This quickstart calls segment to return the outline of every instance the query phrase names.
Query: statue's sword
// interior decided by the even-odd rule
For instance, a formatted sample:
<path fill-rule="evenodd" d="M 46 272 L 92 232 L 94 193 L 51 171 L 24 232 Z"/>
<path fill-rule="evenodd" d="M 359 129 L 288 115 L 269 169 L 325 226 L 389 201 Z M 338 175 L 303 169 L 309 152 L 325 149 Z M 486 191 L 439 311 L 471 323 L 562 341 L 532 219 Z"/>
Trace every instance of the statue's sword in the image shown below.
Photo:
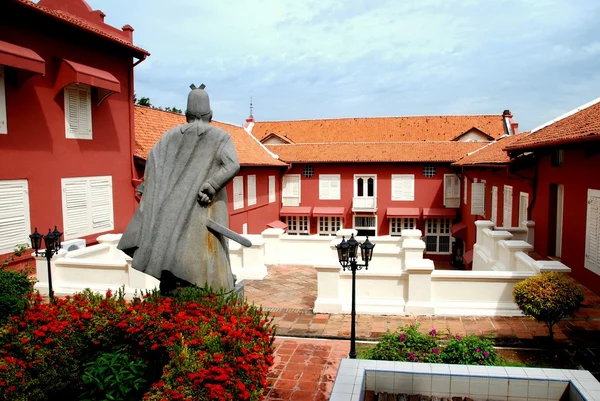
<path fill-rule="evenodd" d="M 209 218 L 207 218 L 207 228 L 215 233 L 220 234 L 238 243 L 245 247 L 251 247 L 252 244 L 250 240 Z"/>

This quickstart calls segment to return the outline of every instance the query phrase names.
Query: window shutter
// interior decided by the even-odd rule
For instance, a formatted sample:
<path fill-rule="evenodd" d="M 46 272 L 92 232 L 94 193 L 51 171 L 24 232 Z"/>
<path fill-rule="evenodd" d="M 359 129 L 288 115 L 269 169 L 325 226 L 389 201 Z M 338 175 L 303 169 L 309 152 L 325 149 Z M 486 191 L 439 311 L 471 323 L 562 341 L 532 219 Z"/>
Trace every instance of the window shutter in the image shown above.
<path fill-rule="evenodd" d="M 248 205 L 254 205 L 257 203 L 256 194 L 256 175 L 249 175 L 248 177 L 247 175 L 248 195 Z"/>
<path fill-rule="evenodd" d="M 66 137 L 69 138 L 77 138 L 79 131 L 79 110 L 78 91 L 76 87 L 72 86 L 68 86 L 64 89 L 65 103 L 65 109 Z"/>
<path fill-rule="evenodd" d="M 65 106 L 65 119 L 66 137 L 74 139 L 92 139 L 92 126 L 91 103 L 91 91 L 89 87 L 82 85 L 71 85 L 64 88 Z"/>
<path fill-rule="evenodd" d="M 63 189 L 63 194 L 64 198 L 63 207 L 63 214 L 65 235 L 65 239 L 76 237 L 80 235 L 84 235 L 88 229 L 88 189 L 87 180 L 84 179 L 80 180 L 69 180 L 64 182 Z"/>
<path fill-rule="evenodd" d="M 275 176 L 269 176 L 269 203 L 272 203 L 276 201 L 276 193 L 275 189 L 276 184 L 275 180 Z"/>
<path fill-rule="evenodd" d="M 320 175 L 319 178 L 319 199 L 330 199 L 330 185 L 329 178 L 326 176 Z"/>
<path fill-rule="evenodd" d="M 392 200 L 410 201 L 414 200 L 414 175 L 392 175 Z"/>
<path fill-rule="evenodd" d="M 340 175 L 319 175 L 319 199 L 340 200 Z"/>
<path fill-rule="evenodd" d="M 282 202 L 283 206 L 299 206 L 300 202 L 300 175 L 287 175 L 283 177 L 283 197 Z"/>
<path fill-rule="evenodd" d="M 89 88 L 83 87 L 78 87 L 78 111 L 79 113 L 78 118 L 79 118 L 78 125 L 78 137 L 83 138 L 92 139 L 91 120 L 91 94 Z"/>
<path fill-rule="evenodd" d="M 472 189 L 471 194 L 471 214 L 474 215 L 483 216 L 485 212 L 484 206 L 485 184 L 483 183 L 477 183 L 473 182 L 471 186 Z"/>
<path fill-rule="evenodd" d="M 5 181 L 0 181 L 0 254 L 9 253 L 13 251 L 17 245 L 24 244 L 29 244 L 29 235 L 31 231 L 29 209 L 28 186 L 27 180 L 7 180 Z"/>
<path fill-rule="evenodd" d="M 90 193 L 91 215 L 92 222 L 91 226 L 94 232 L 99 232 L 112 230 L 114 227 L 112 197 L 112 177 L 108 177 L 106 178 L 90 180 Z"/>
<path fill-rule="evenodd" d="M 512 201 L 513 203 L 512 186 L 504 186 L 503 209 L 503 227 L 512 227 Z"/>
<path fill-rule="evenodd" d="M 600 275 L 600 191 L 589 189 L 588 190 L 586 226 L 586 235 L 585 256 L 584 267 L 593 271 Z"/>
<path fill-rule="evenodd" d="M 466 206 L 468 197 L 467 191 L 468 185 L 468 180 L 466 176 L 464 178 L 464 183 L 463 188 L 464 192 L 463 193 L 463 202 Z"/>
<path fill-rule="evenodd" d="M 0 65 L 0 134 L 7 134 L 7 121 L 6 100 L 5 84 L 4 73 L 4 67 Z"/>
<path fill-rule="evenodd" d="M 458 208 L 460 205 L 460 180 L 455 175 L 449 174 L 444 174 L 444 206 L 448 208 Z"/>
<path fill-rule="evenodd" d="M 498 201 L 498 189 L 496 186 L 492 186 L 491 197 L 491 220 L 496 226 L 497 224 Z"/>
<path fill-rule="evenodd" d="M 234 204 L 234 207 L 233 205 L 234 210 L 243 208 L 244 206 L 244 199 L 243 182 L 243 178 L 242 176 L 238 176 L 233 179 Z"/>
<path fill-rule="evenodd" d="M 338 175 L 336 176 L 331 176 L 329 182 L 330 195 L 330 199 L 334 199 L 337 200 L 341 199 L 340 182 L 340 176 Z"/>

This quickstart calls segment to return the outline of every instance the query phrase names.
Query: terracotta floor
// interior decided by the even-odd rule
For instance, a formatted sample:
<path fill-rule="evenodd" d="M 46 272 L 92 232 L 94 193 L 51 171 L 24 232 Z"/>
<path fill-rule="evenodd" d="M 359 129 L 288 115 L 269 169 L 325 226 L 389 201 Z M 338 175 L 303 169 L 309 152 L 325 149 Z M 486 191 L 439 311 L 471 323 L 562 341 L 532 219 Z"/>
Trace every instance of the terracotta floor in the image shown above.
<path fill-rule="evenodd" d="M 340 358 L 346 357 L 349 350 L 350 315 L 313 314 L 312 309 L 317 293 L 316 273 L 314 268 L 303 266 L 271 266 L 267 277 L 261 281 L 248 281 L 244 287 L 247 300 L 262 305 L 278 327 L 275 352 L 276 362 L 270 375 L 270 385 L 266 400 L 328 400 Z M 410 316 L 389 316 L 357 315 L 357 339 L 375 340 L 388 330 L 394 331 L 398 326 L 418 322 L 421 331 L 427 332 L 434 328 L 440 333 L 494 335 L 497 342 L 507 345 L 534 346 L 547 337 L 547 329 L 530 318 Z M 556 340 L 563 346 L 573 348 L 581 359 L 583 367 L 598 375 L 600 371 L 600 361 L 597 356 L 600 352 L 600 297 L 583 287 L 586 297 L 584 307 L 571 319 L 560 322 L 555 329 Z M 286 336 L 303 337 L 299 338 L 286 338 Z"/>

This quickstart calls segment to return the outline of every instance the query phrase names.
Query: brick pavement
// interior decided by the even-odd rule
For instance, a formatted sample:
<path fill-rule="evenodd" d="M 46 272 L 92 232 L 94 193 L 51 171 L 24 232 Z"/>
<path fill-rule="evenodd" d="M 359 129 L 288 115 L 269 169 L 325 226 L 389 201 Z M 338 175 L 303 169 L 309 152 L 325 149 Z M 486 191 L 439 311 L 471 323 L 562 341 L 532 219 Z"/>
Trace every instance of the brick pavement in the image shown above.
<path fill-rule="evenodd" d="M 335 373 L 340 359 L 347 356 L 349 345 L 350 315 L 313 314 L 312 309 L 317 293 L 316 273 L 314 268 L 305 266 L 271 266 L 269 270 L 269 276 L 261 281 L 250 281 L 246 283 L 245 292 L 247 300 L 261 305 L 269 314 L 277 326 L 276 353 L 276 363 L 271 374 L 267 400 L 306 400 L 315 401 L 328 399 Z M 448 333 L 463 335 L 474 333 L 482 336 L 493 335 L 497 344 L 528 347 L 537 347 L 547 342 L 547 328 L 527 317 L 468 317 L 373 315 L 357 315 L 357 339 L 377 340 L 388 330 L 392 331 L 402 325 L 420 323 L 420 330 L 428 333 L 433 327 L 442 335 Z M 600 352 L 600 297 L 583 287 L 586 297 L 585 304 L 573 318 L 560 322 L 555 328 L 555 336 L 559 346 L 567 348 L 584 368 L 599 376 L 600 362 L 597 356 Z M 307 384 L 319 372 L 320 380 L 311 384 Z M 303 339 L 292 339 L 285 336 L 303 337 Z M 323 359 L 312 358 L 317 356 Z"/>

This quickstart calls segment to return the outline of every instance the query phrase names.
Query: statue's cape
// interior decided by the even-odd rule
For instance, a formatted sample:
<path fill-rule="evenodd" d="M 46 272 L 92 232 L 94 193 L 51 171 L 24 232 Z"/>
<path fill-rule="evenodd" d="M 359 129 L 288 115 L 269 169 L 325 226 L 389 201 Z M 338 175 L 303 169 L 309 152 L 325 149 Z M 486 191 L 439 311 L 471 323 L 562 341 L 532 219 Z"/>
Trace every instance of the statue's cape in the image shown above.
<path fill-rule="evenodd" d="M 225 185 L 239 172 L 239 164 L 232 141 L 228 133 L 216 127 L 200 122 L 195 122 L 176 127 L 166 132 L 150 151 L 145 170 L 143 195 L 140 204 L 119 243 L 118 248 L 133 256 L 133 268 L 160 279 L 162 270 L 167 270 L 177 277 L 203 287 L 209 285 L 214 289 L 224 288 L 227 292 L 233 288 L 233 278 L 229 262 L 227 239 L 206 229 L 206 219 L 210 218 L 221 225 L 228 226 L 228 206 Z M 202 207 L 197 200 L 197 196 L 202 184 L 209 182 L 217 191 L 209 207 Z"/>

